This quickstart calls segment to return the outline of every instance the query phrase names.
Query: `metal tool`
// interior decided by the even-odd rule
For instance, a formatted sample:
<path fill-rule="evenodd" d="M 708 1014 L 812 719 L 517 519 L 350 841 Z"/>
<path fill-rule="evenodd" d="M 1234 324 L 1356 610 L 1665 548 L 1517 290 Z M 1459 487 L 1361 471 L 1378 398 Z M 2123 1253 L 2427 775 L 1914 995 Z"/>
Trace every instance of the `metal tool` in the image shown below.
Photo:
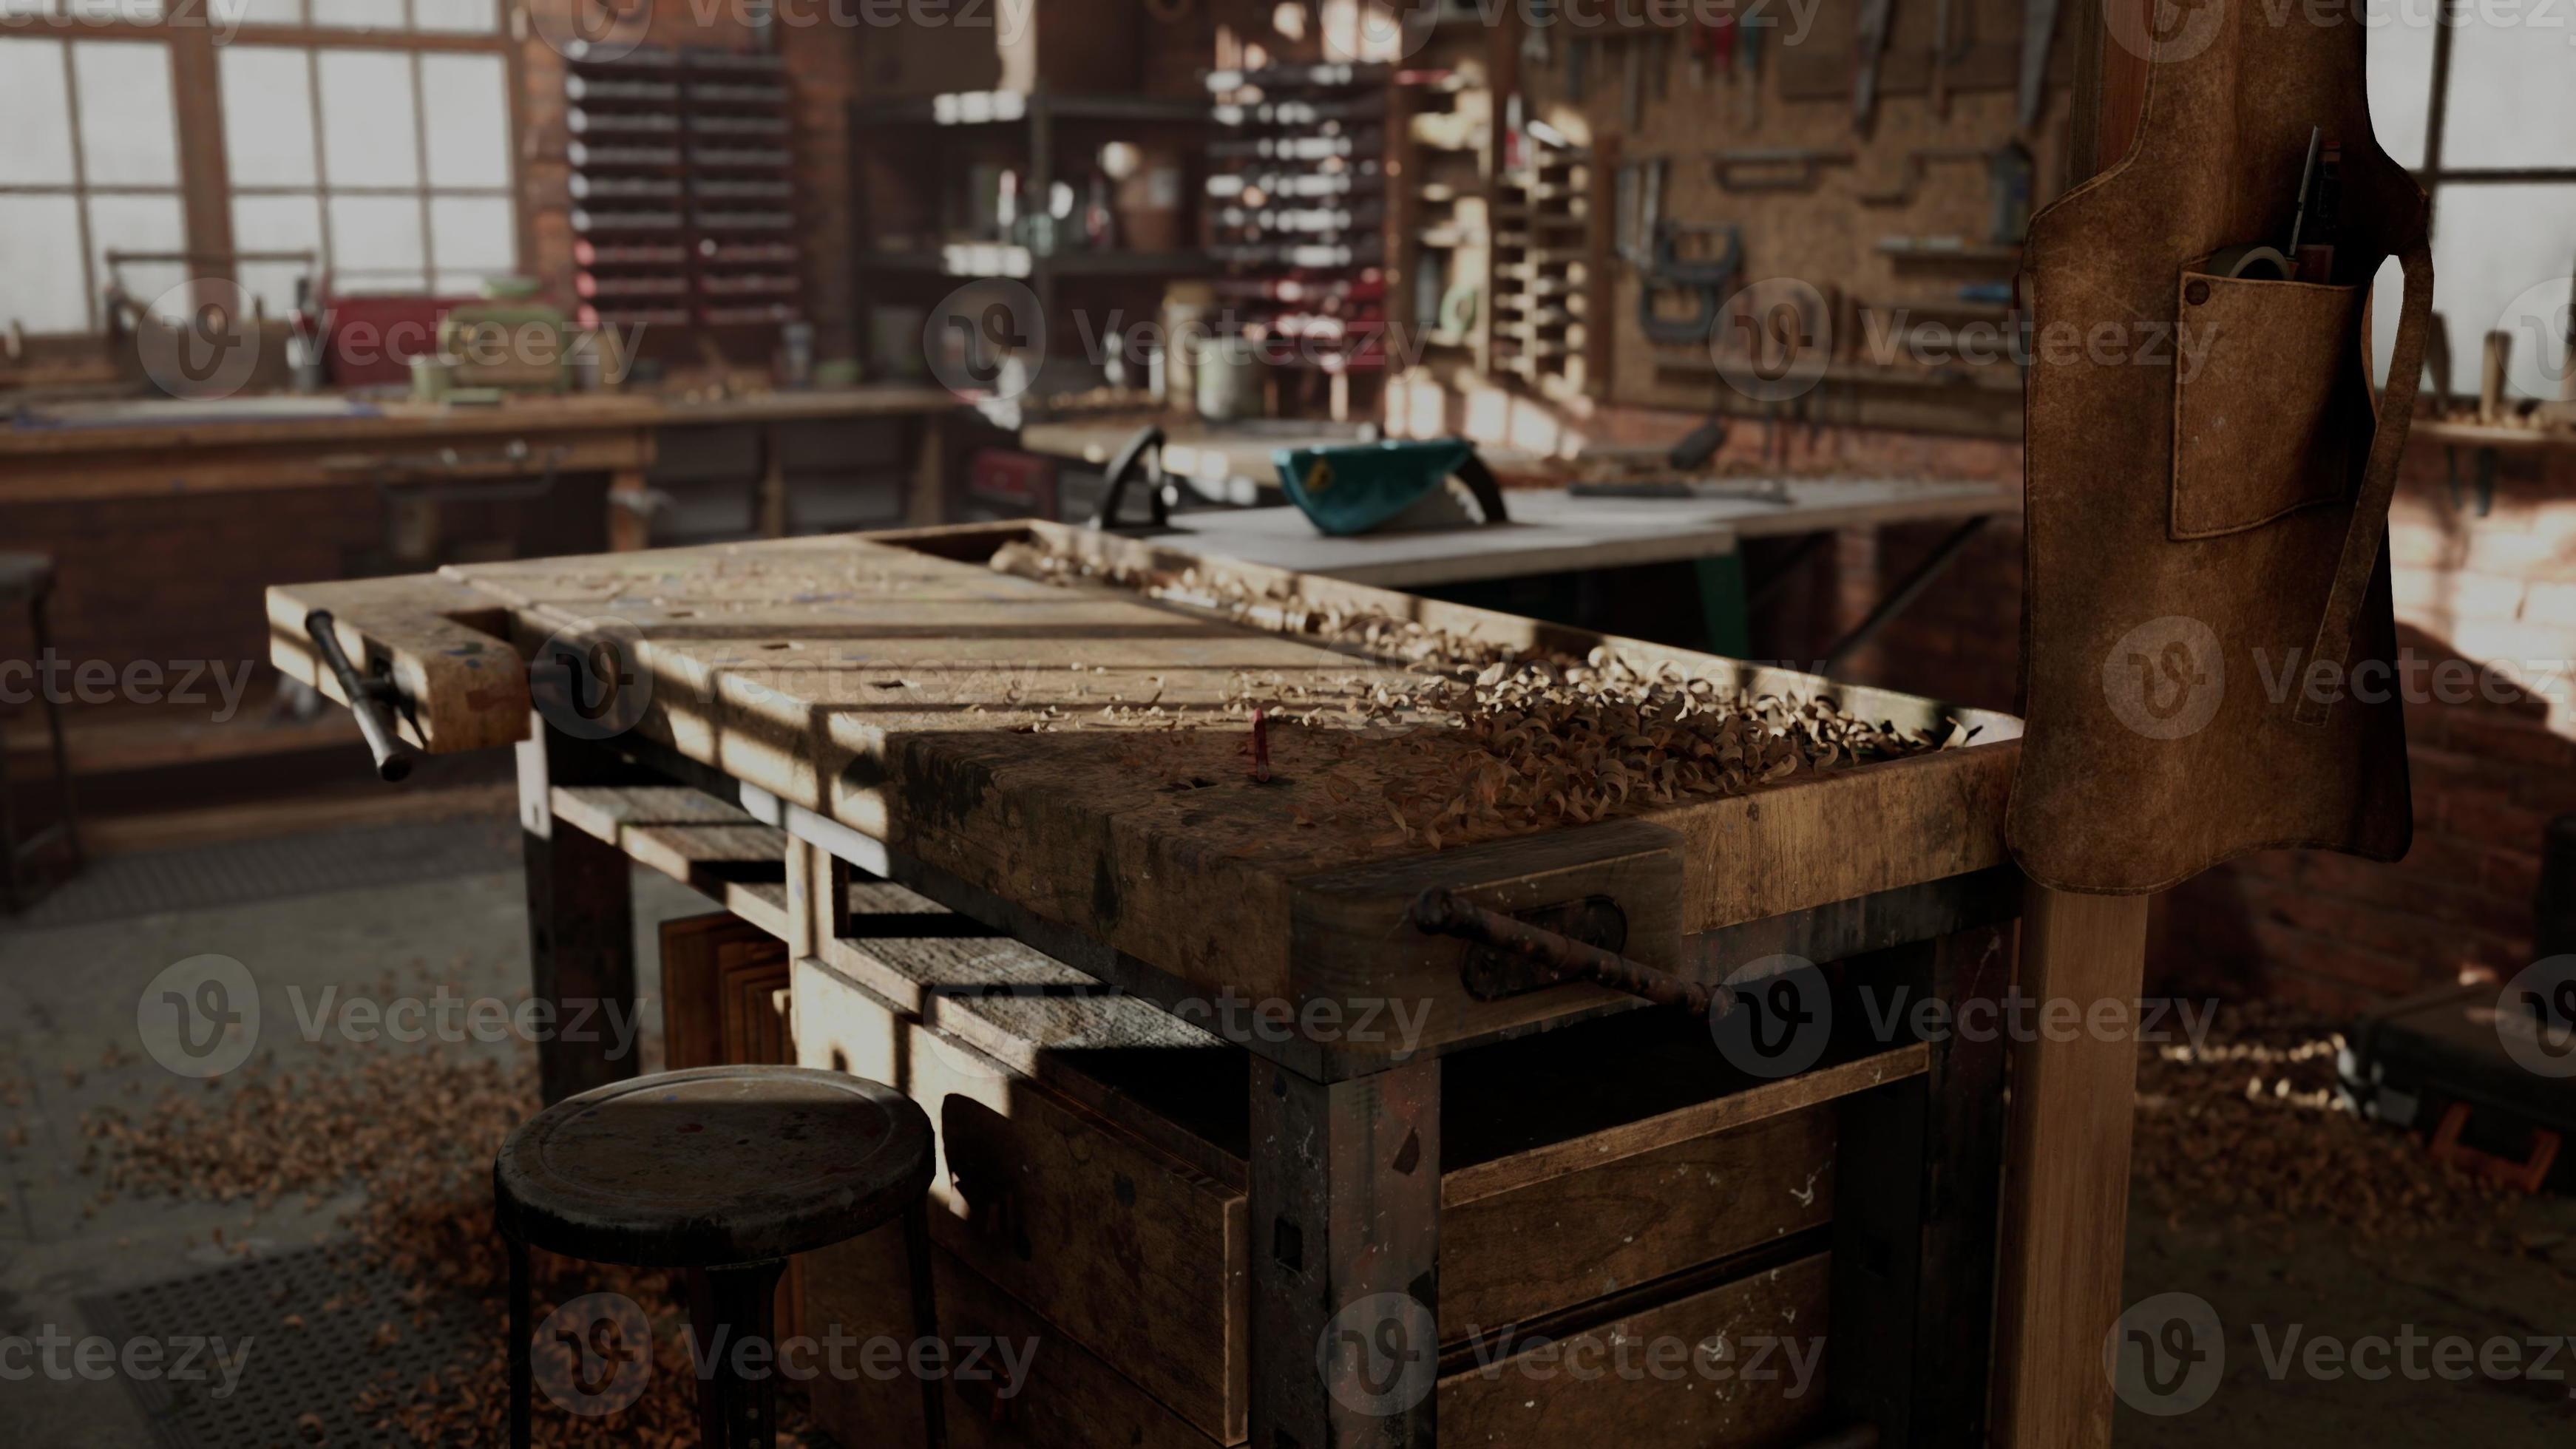
<path fill-rule="evenodd" d="M 2020 129 L 2027 130 L 2036 124 L 2044 97 L 2046 72 L 2061 0 L 2024 0 L 2023 29 L 2017 99 L 2017 122 Z"/>
<path fill-rule="evenodd" d="M 388 677 L 361 675 L 337 639 L 333 615 L 327 610 L 313 610 L 305 617 L 305 628 L 322 660 L 337 681 L 356 720 L 382 780 L 394 784 L 407 778 L 413 767 L 413 752 L 399 739 L 392 714 L 404 704 L 399 690 Z"/>
<path fill-rule="evenodd" d="M 1856 159 L 1852 151 L 1815 148 L 1779 147 L 1775 148 L 1741 148 L 1716 152 L 1712 164 L 1712 175 L 1721 189 L 1734 193 L 1814 190 L 1820 182 L 1822 168 L 1831 165 L 1853 165 Z"/>
<path fill-rule="evenodd" d="M 1739 226 L 1720 224 L 1682 224 L 1662 216 L 1661 203 L 1669 158 L 1640 161 L 1622 169 L 1622 228 L 1629 240 L 1619 248 L 1624 259 L 1637 269 L 1640 282 L 1638 308 L 1640 330 L 1657 346 L 1705 345 L 1742 270 L 1743 244 Z M 1680 237 L 1691 234 L 1725 237 L 1724 247 L 1714 259 L 1685 259 L 1680 252 Z M 1667 292 L 1689 292 L 1695 299 L 1695 312 L 1687 320 L 1660 316 L 1655 305 L 1660 295 Z"/>
<path fill-rule="evenodd" d="M 2311 136 L 2306 153 L 2295 202 L 2294 216 L 2284 254 L 2293 258 L 2297 257 L 2301 237 L 2304 230 L 2322 142 L 2322 127 L 2312 126 Z"/>
<path fill-rule="evenodd" d="M 1856 66 L 1854 96 L 1854 127 L 1857 132 L 1867 134 L 1873 125 L 1878 97 L 1881 66 L 1891 26 L 1893 0 L 1865 0 L 1856 41 Z"/>
<path fill-rule="evenodd" d="M 1422 892 L 1409 911 L 1413 925 L 1427 934 L 1455 936 L 1477 944 L 1461 967 L 1462 980 L 1472 994 L 1487 1001 L 1567 981 L 1584 980 L 1697 1014 L 1720 1018 L 1734 1008 L 1737 994 L 1728 985 L 1703 985 L 1619 955 L 1626 942 L 1626 917 L 1615 902 L 1601 895 L 1547 909 L 1539 917 L 1565 931 L 1514 918 L 1467 901 L 1448 888 L 1435 887 Z"/>
<path fill-rule="evenodd" d="M 1749 18 L 1739 24 L 1740 44 L 1739 49 L 1744 61 L 1743 88 L 1740 97 L 1740 121 L 1748 129 L 1758 124 L 1760 118 L 1762 30 L 1773 22 L 1766 18 L 1758 21 Z"/>
<path fill-rule="evenodd" d="M 1579 106 L 1587 100 L 1588 68 L 1593 42 L 1587 38 L 1578 36 L 1569 39 L 1566 48 L 1566 97 L 1569 103 Z"/>
<path fill-rule="evenodd" d="M 1130 486 L 1142 485 L 1149 500 L 1150 528 L 1161 531 L 1169 526 L 1170 489 L 1161 467 L 1161 455 L 1167 436 L 1159 425 L 1148 425 L 1130 437 L 1108 466 L 1104 495 L 1088 526 L 1097 532 L 1120 529 L 1119 515 Z"/>
<path fill-rule="evenodd" d="M 1625 127 L 1632 135 L 1642 127 L 1644 91 L 1644 46 L 1632 40 L 1622 46 L 1623 98 Z"/>

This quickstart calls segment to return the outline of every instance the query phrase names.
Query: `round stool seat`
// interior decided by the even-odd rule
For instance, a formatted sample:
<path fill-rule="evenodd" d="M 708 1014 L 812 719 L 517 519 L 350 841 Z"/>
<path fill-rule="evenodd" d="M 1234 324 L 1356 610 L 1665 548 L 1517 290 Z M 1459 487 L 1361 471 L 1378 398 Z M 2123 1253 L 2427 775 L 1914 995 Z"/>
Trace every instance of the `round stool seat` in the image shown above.
<path fill-rule="evenodd" d="M 892 1088 L 841 1073 L 784 1066 L 746 1065 L 688 1069 L 612 1084 L 565 1099 L 520 1125 L 503 1144 L 494 1165 L 496 1215 L 501 1231 L 522 1243 L 571 1257 L 645 1267 L 704 1267 L 772 1260 L 834 1244 L 876 1227 L 922 1199 L 932 1174 L 932 1129 L 922 1108 Z"/>

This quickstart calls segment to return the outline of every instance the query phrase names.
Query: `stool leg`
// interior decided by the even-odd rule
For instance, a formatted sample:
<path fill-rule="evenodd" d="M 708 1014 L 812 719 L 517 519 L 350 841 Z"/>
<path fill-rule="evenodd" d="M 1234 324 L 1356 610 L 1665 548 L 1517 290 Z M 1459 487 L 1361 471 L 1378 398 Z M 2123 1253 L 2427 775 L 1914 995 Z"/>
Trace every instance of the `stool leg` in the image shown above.
<path fill-rule="evenodd" d="M 49 733 L 61 826 L 67 847 L 70 869 L 77 871 L 83 863 L 83 852 L 78 832 L 75 794 L 59 700 L 52 691 L 45 691 L 43 697 Z M 41 661 L 51 647 L 46 594 L 40 591 L 31 603 L 31 625 L 36 655 Z"/>
<path fill-rule="evenodd" d="M 705 1273 L 713 1306 L 712 1321 L 700 1330 L 697 1352 L 709 1359 L 699 1386 L 701 1431 L 707 1449 L 770 1449 L 775 1439 L 776 1374 L 775 1297 L 785 1259 L 708 1269 Z M 757 1357 L 758 1375 L 747 1377 L 738 1373 L 740 1346 L 748 1340 L 765 1345 L 766 1355 Z"/>
<path fill-rule="evenodd" d="M 925 1197 L 916 1199 L 906 1211 L 903 1223 L 911 1277 L 917 1339 L 924 1342 L 936 1340 L 939 1335 Z M 944 1384 L 940 1377 L 925 1375 L 922 1380 L 925 1449 L 945 1449 Z"/>
<path fill-rule="evenodd" d="M 533 1437 L 533 1378 L 529 1248 L 513 1238 L 509 1243 L 509 1320 L 510 1427 L 512 1449 L 531 1449 Z"/>
<path fill-rule="evenodd" d="M 17 825 L 14 793 L 8 769 L 5 739 L 0 739 L 0 914 L 14 914 L 23 906 L 19 835 Z"/>

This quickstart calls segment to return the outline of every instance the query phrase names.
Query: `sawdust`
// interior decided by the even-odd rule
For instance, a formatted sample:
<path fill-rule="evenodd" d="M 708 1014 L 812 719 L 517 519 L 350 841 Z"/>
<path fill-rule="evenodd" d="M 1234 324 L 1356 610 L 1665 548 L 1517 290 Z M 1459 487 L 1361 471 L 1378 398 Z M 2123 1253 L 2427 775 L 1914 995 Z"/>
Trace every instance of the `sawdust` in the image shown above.
<path fill-rule="evenodd" d="M 2258 1002 L 2222 1006 L 2202 1044 L 2171 1044 L 2141 1052 L 2132 1172 L 2170 1224 L 2288 1235 L 2328 1228 L 2362 1244 L 2398 1244 L 2434 1236 L 2500 1237 L 2515 1195 L 2433 1158 L 2414 1136 L 2358 1117 L 2335 1091 L 2336 1054 L 2343 1043 L 2339 1025 L 2293 1008 Z"/>
<path fill-rule="evenodd" d="M 353 1289 L 318 1306 L 279 1304 L 278 1343 L 298 1332 L 356 1334 L 382 1346 L 427 1329 L 441 1313 L 472 1313 L 477 1353 L 419 1382 L 378 1381 L 349 1385 L 350 1404 L 377 1433 L 416 1444 L 481 1446 L 508 1443 L 507 1255 L 491 1216 L 491 1163 L 508 1131 L 540 1109 L 533 1052 L 523 1046 L 512 1061 L 435 1041 L 416 1048 L 327 1046 L 312 1065 L 285 1069 L 266 1056 L 220 1079 L 168 1089 L 142 1113 L 107 1107 L 84 1115 L 84 1172 L 96 1176 L 106 1193 L 246 1204 L 242 1235 L 213 1234 L 216 1244 L 246 1255 L 259 1215 L 292 1198 L 313 1209 L 352 1187 L 363 1195 L 345 1221 L 351 1235 L 334 1257 L 352 1268 Z M 617 1413 L 587 1419 L 562 1412 L 539 1393 L 535 1418 L 538 1443 L 565 1446 L 676 1445 L 697 1443 L 694 1382 L 670 1274 L 534 1254 L 534 1316 L 584 1293 L 623 1293 L 651 1317 L 655 1371 L 641 1399 Z M 354 1271 L 361 1263 L 384 1267 L 412 1285 L 396 1303 L 364 1301 Z M 802 1444 L 802 1407 L 781 1396 L 782 1444 Z"/>
<path fill-rule="evenodd" d="M 1403 681 L 1361 677 L 1284 689 L 1256 675 L 1239 678 L 1227 701 L 1229 713 L 1315 728 L 1385 734 L 1414 764 L 1384 785 L 1381 844 L 1419 842 L 1432 848 L 1593 821 L 1686 800 L 1739 794 L 1813 772 L 1965 744 L 1973 732 L 1957 727 L 1940 739 L 1853 716 L 1828 697 L 1794 699 L 1729 691 L 1666 660 L 1642 666 L 1600 647 L 1582 656 L 1510 647 L 1369 610 L 1301 598 L 1283 587 L 1257 591 L 1238 576 L 1190 568 L 1168 573 L 1015 542 L 993 555 L 993 569 L 1068 587 L 1114 587 L 1225 617 L 1237 624 L 1316 640 L 1406 670 Z"/>

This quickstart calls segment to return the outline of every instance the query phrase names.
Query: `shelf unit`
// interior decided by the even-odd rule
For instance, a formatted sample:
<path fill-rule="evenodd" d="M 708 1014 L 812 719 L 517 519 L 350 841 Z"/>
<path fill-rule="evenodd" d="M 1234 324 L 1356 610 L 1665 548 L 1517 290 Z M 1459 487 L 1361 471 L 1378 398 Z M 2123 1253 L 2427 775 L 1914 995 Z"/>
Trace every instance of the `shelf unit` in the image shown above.
<path fill-rule="evenodd" d="M 906 236 L 866 236 L 852 262 L 862 307 L 898 302 L 933 306 L 940 297 L 923 287 L 923 279 L 1005 278 L 1027 282 L 1048 322 L 1051 351 L 1062 352 L 1088 335 L 1083 327 L 1064 325 L 1066 286 L 1079 285 L 1081 300 L 1141 321 L 1156 317 L 1162 279 L 1207 275 L 1215 266 L 1208 253 L 1197 249 L 1137 251 L 1087 248 L 1073 237 L 1033 246 L 1034 238 L 958 237 L 964 225 L 956 213 L 957 184 L 976 160 L 1015 167 L 1023 209 L 1042 206 L 1059 179 L 1067 179 L 1068 151 L 1092 153 L 1111 140 L 1162 141 L 1178 152 L 1194 149 L 1210 114 L 1202 98 L 986 90 L 854 102 L 849 112 L 853 170 L 851 188 L 862 215 L 916 217 L 927 226 Z M 881 206 L 880 185 L 890 180 L 912 193 Z"/>
<path fill-rule="evenodd" d="M 1231 313 L 1247 336 L 1262 341 L 1271 367 L 1331 377 L 1336 416 L 1351 412 L 1350 382 L 1357 375 L 1383 381 L 1391 311 L 1388 235 L 1403 213 L 1391 200 L 1390 140 L 1403 132 L 1406 99 L 1391 67 L 1379 65 L 1295 65 L 1209 75 L 1217 126 L 1208 145 L 1211 248 L 1225 272 L 1216 286 L 1222 312 Z"/>
<path fill-rule="evenodd" d="M 791 93 L 778 56 L 770 51 L 640 48 L 608 60 L 577 45 L 567 57 L 566 90 L 578 315 L 584 327 L 646 328 L 647 345 L 659 350 L 674 332 L 695 339 L 771 334 L 805 315 L 795 183 Z"/>

